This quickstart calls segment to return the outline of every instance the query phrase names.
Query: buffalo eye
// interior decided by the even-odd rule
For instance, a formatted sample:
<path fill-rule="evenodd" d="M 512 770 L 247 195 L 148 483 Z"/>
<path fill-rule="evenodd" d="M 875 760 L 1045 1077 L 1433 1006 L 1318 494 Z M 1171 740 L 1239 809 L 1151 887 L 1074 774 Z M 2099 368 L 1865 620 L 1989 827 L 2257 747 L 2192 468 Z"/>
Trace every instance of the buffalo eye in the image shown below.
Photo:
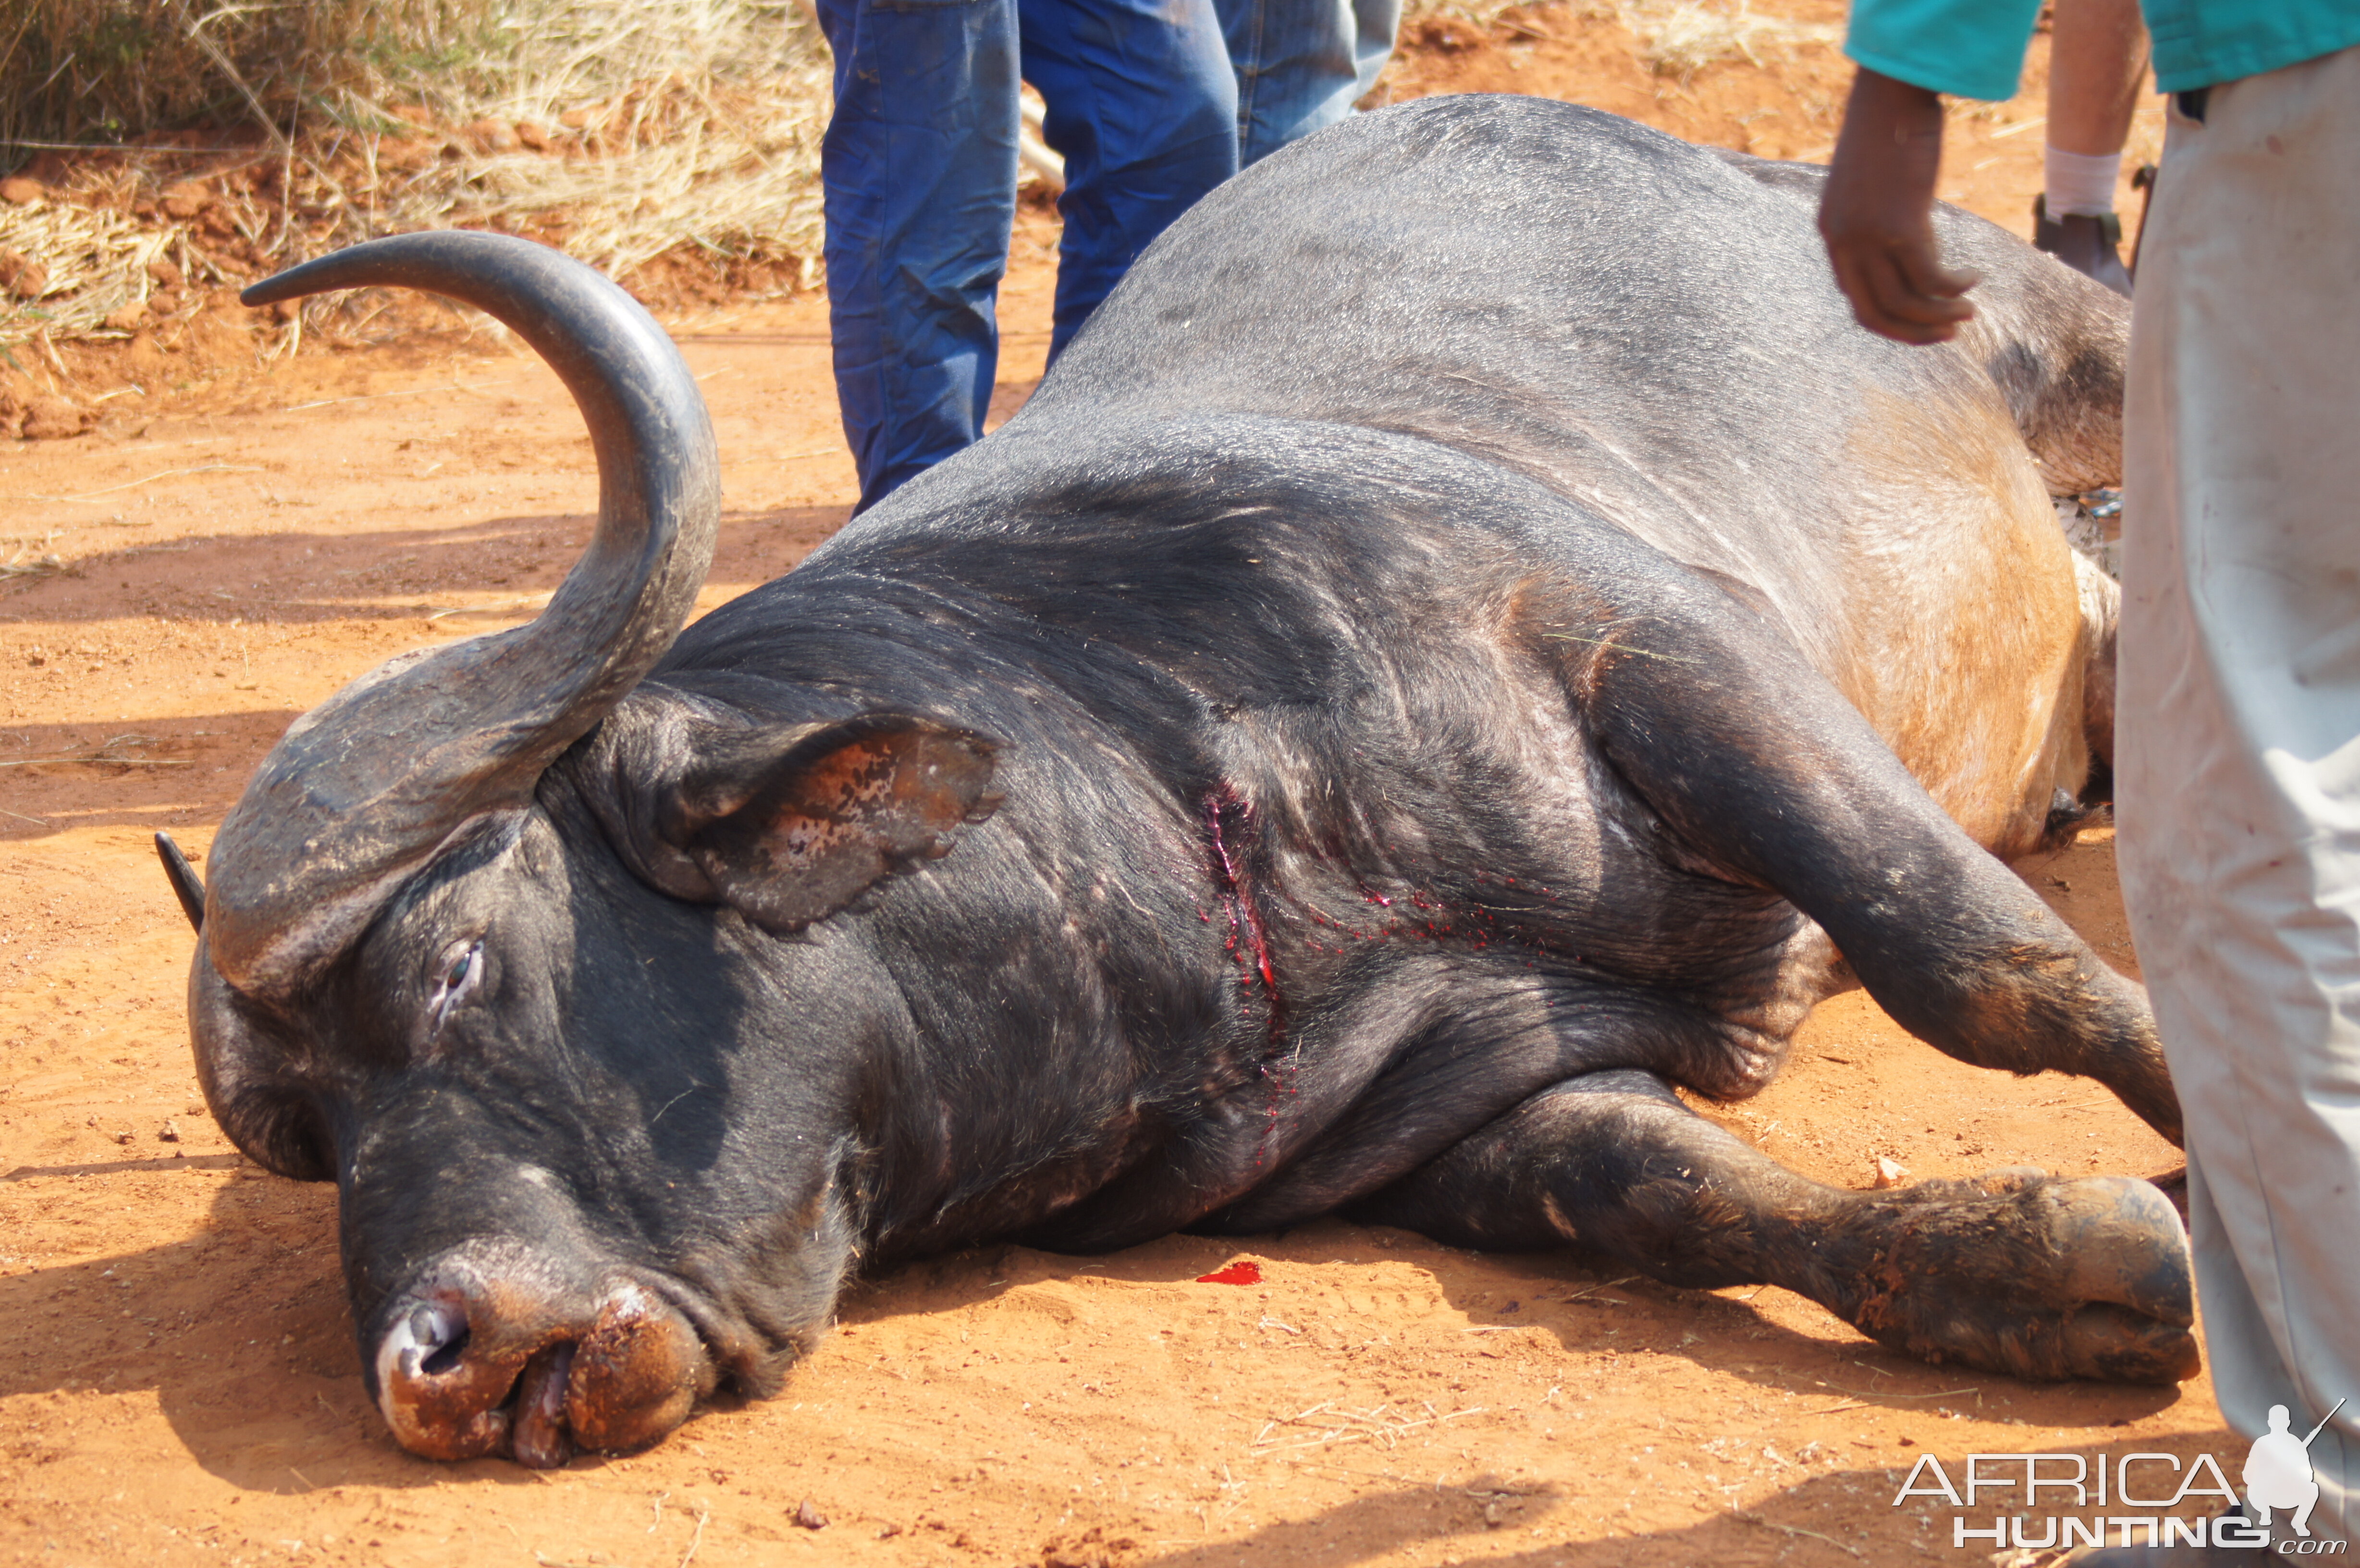
<path fill-rule="evenodd" d="M 484 966 L 483 943 L 479 937 L 445 953 L 437 966 L 428 1006 L 427 1030 L 430 1039 L 438 1034 L 454 1009 L 470 996 L 480 984 Z"/>

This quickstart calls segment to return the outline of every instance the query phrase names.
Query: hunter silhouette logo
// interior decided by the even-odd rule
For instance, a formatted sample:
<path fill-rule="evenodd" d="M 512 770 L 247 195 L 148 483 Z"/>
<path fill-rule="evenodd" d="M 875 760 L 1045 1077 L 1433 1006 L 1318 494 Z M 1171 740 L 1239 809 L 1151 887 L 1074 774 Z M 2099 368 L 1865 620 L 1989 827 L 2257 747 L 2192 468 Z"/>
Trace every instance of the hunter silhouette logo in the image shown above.
<path fill-rule="evenodd" d="M 2299 1439 L 2289 1431 L 2290 1413 L 2285 1405 L 2273 1405 L 2268 1411 L 2268 1431 L 2253 1443 L 2243 1471 L 2247 1506 L 2257 1528 L 2267 1530 L 2273 1508 L 2294 1509 L 2289 1523 L 2300 1537 L 2310 1538 L 2309 1519 L 2320 1493 L 2310 1462 L 2309 1447 L 2346 1400 L 2341 1399 L 2308 1434 Z"/>

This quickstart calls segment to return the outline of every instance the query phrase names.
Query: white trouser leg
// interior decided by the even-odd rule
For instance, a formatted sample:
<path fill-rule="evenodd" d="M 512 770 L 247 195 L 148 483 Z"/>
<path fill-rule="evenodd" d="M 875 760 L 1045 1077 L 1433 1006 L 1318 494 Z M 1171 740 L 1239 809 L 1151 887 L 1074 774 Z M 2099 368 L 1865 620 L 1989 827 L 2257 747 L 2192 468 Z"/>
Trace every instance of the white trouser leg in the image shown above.
<path fill-rule="evenodd" d="M 2258 1436 L 2271 1404 L 2287 1404 L 2300 1435 L 2347 1395 L 2352 1400 L 2309 1449 L 2321 1496 L 2312 1531 L 2336 1537 L 2360 1528 L 2353 1490 L 2360 1484 L 2360 49 L 2213 88 L 2203 125 L 2173 116 L 2137 276 L 2126 427 L 2126 532 L 2117 749 L 2122 873 L 2138 951 L 2186 1116 L 2199 1299 L 2217 1399 L 2238 1432 Z"/>

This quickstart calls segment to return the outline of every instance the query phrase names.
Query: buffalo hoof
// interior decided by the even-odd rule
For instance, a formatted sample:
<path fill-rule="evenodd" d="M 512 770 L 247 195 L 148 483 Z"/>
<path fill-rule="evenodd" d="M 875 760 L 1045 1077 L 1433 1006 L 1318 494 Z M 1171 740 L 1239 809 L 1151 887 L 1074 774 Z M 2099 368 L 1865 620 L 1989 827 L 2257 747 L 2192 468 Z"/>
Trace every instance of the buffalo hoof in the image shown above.
<path fill-rule="evenodd" d="M 1927 1182 L 1874 1205 L 1875 1253 L 1852 1322 L 1877 1341 L 1930 1361 L 1962 1365 L 2028 1379 L 2168 1383 L 2192 1377 L 2200 1364 L 2194 1337 L 2191 1264 L 2186 1234 L 2169 1198 L 2147 1181 L 2127 1178 L 2051 1180 L 2036 1171 L 2012 1168 L 1967 1181 Z"/>
<path fill-rule="evenodd" d="M 413 1454 L 444 1461 L 504 1454 L 532 1469 L 562 1466 L 576 1451 L 628 1452 L 647 1447 L 678 1426 L 713 1381 L 709 1360 L 690 1324 L 673 1306 L 635 1281 L 615 1280 L 585 1312 L 526 1299 L 515 1288 L 484 1280 L 474 1269 L 448 1266 L 405 1294 L 377 1346 L 375 1361 L 380 1406 L 398 1441 Z"/>

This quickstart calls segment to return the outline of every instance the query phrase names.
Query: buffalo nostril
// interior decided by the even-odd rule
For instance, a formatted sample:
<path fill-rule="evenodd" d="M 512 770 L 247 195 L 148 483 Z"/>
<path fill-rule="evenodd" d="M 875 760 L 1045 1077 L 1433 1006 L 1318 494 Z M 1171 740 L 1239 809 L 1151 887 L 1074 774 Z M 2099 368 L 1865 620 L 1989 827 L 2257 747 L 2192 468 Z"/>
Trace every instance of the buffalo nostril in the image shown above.
<path fill-rule="evenodd" d="M 435 1306 L 421 1303 L 410 1315 L 409 1325 L 413 1340 L 423 1345 L 432 1345 L 440 1342 L 443 1330 L 442 1312 Z"/>
<path fill-rule="evenodd" d="M 463 1327 L 454 1338 L 427 1353 L 418 1363 L 419 1371 L 430 1376 L 438 1376 L 457 1369 L 472 1334 Z"/>
<path fill-rule="evenodd" d="M 517 1377 L 517 1360 L 486 1350 L 497 1346 L 497 1335 L 476 1345 L 470 1326 L 468 1300 L 454 1290 L 438 1290 L 422 1302 L 416 1300 L 393 1318 L 378 1347 L 377 1363 L 381 1407 L 399 1440 L 411 1451 L 441 1458 L 467 1458 L 499 1452 L 507 1445 L 510 1416 L 504 1405 Z"/>
<path fill-rule="evenodd" d="M 403 1368 L 438 1377 L 457 1368 L 471 1336 L 466 1316 L 453 1304 L 438 1301 L 420 1303 L 410 1314 L 406 1325 L 411 1356 L 403 1357 L 410 1366 Z"/>
<path fill-rule="evenodd" d="M 433 1301 L 420 1303 L 405 1315 L 396 1319 L 380 1350 L 382 1370 L 407 1378 L 421 1376 L 442 1377 L 458 1369 L 472 1334 L 464 1311 L 453 1302 Z"/>
<path fill-rule="evenodd" d="M 410 1310 L 410 1347 L 418 1351 L 418 1369 L 437 1375 L 457 1366 L 461 1352 L 467 1348 L 467 1314 L 449 1301 L 422 1301 Z"/>

